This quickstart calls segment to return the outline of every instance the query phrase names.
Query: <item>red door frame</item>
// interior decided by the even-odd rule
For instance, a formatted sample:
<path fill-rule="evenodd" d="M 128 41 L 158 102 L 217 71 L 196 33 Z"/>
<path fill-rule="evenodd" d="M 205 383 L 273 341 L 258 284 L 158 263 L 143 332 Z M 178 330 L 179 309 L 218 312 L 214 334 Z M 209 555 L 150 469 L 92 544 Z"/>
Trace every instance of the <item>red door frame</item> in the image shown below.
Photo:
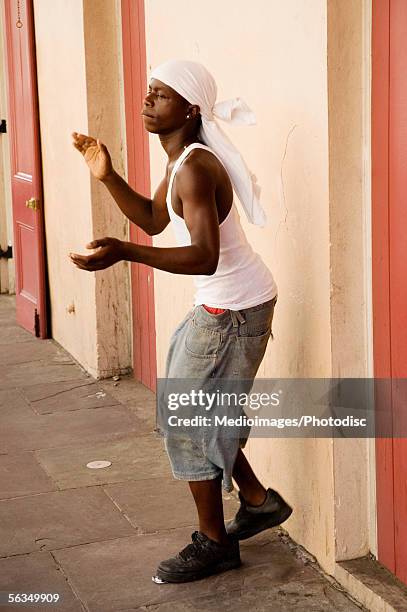
<path fill-rule="evenodd" d="M 42 170 L 38 100 L 33 0 L 20 0 L 18 8 L 16 0 L 5 0 L 3 16 L 4 16 L 6 47 L 6 62 L 8 79 L 8 103 L 10 146 L 13 227 L 14 241 L 13 253 L 15 264 L 16 288 L 16 319 L 19 324 L 38 337 L 47 338 L 49 334 L 49 326 L 47 290 L 45 232 L 43 202 Z M 35 199 L 34 209 L 26 205 L 31 198 Z M 16 26 L 20 14 L 21 27 Z"/>
<path fill-rule="evenodd" d="M 380 386 L 379 407 L 390 411 L 389 417 L 392 427 L 396 426 L 405 407 L 399 403 L 397 379 L 407 376 L 407 292 L 405 288 L 407 244 L 406 236 L 407 224 L 407 212 L 403 201 L 407 194 L 403 168 L 407 162 L 407 114 L 404 110 L 407 90 L 401 75 L 405 74 L 407 67 L 403 50 L 407 34 L 407 7 L 404 0 L 373 0 L 372 43 L 372 210 L 373 318 L 374 377 L 390 379 L 387 390 Z M 407 440 L 396 438 L 376 439 L 377 528 L 378 532 L 378 560 L 402 580 L 407 583 L 407 459 Z"/>
<path fill-rule="evenodd" d="M 147 84 L 144 0 L 121 0 L 122 24 L 124 84 L 127 146 L 128 182 L 131 187 L 146 196 L 150 195 L 150 180 L 148 135 L 144 128 L 140 114 Z M 156 390 L 156 346 L 154 302 L 154 276 L 152 268 L 144 265 L 131 263 L 133 323 L 133 365 L 135 378 L 154 391 Z M 136 243 L 151 246 L 152 238 L 135 225 L 130 224 L 130 240 Z"/>
<path fill-rule="evenodd" d="M 373 1 L 372 10 L 372 230 L 372 276 L 374 378 L 390 378 L 391 374 L 389 260 L 389 220 L 388 216 L 389 204 L 389 174 L 388 170 L 389 142 L 388 120 L 389 112 L 389 40 L 390 34 L 389 25 L 389 0 L 382 0 L 378 2 Z M 378 555 L 379 560 L 391 570 L 395 572 L 393 486 L 393 439 L 376 439 L 376 472 Z M 391 406 L 391 396 L 389 405 L 384 397 L 384 406 Z M 384 500 L 387 500 L 388 507 L 386 511 Z"/>

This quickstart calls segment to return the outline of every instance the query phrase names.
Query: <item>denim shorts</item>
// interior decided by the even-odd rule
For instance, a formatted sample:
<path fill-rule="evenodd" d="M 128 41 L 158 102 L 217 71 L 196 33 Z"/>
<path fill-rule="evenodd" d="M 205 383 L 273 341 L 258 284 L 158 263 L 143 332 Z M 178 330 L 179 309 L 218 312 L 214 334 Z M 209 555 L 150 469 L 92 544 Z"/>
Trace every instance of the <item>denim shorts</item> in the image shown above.
<path fill-rule="evenodd" d="M 194 379 L 199 387 L 207 391 L 214 387 L 217 378 L 232 379 L 249 381 L 249 388 L 245 392 L 249 392 L 264 356 L 270 336 L 273 340 L 272 322 L 277 295 L 273 299 L 259 305 L 237 311 L 227 310 L 219 314 L 212 314 L 201 305 L 195 306 L 178 325 L 171 338 L 166 363 L 165 379 L 177 378 Z M 250 429 L 248 429 L 243 437 L 225 437 L 213 432 L 209 437 L 203 434 L 193 437 L 187 433 L 174 436 L 162 434 L 174 477 L 188 481 L 209 480 L 222 476 L 223 480 L 223 488 L 227 491 L 233 490 L 232 473 L 238 450 L 245 446 Z"/>

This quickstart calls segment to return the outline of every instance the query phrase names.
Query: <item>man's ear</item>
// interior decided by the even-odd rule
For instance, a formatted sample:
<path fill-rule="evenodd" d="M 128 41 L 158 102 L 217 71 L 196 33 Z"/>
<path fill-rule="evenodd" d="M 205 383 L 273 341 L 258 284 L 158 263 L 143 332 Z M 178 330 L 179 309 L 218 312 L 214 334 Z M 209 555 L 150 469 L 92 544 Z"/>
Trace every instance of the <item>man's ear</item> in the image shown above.
<path fill-rule="evenodd" d="M 200 112 L 200 107 L 197 105 L 191 105 L 188 107 L 187 114 L 189 114 L 191 118 L 193 118 L 197 117 Z"/>

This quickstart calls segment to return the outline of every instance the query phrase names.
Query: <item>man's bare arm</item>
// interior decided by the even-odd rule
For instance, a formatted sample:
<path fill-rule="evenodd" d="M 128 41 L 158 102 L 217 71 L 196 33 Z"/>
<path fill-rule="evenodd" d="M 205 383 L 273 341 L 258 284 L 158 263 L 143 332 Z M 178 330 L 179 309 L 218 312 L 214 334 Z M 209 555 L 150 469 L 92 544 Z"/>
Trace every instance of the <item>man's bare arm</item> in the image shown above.
<path fill-rule="evenodd" d="M 202 274 L 211 275 L 216 271 L 219 255 L 219 223 L 216 205 L 215 193 L 216 187 L 213 175 L 202 163 L 195 161 L 191 163 L 187 160 L 178 171 L 176 177 L 176 188 L 183 205 L 183 211 L 184 219 L 191 237 L 191 245 L 183 247 L 162 248 L 139 245 L 124 241 L 122 248 L 122 259 L 138 262 L 172 273 L 187 274 Z"/>
<path fill-rule="evenodd" d="M 145 246 L 128 242 L 123 242 L 121 248 L 121 259 L 129 261 L 141 263 L 170 273 L 192 275 L 210 275 L 214 273 L 215 269 L 207 260 L 205 254 L 195 245 L 180 247 L 172 247 L 166 248 Z"/>
<path fill-rule="evenodd" d="M 154 195 L 153 199 L 148 198 L 134 191 L 122 177 L 113 170 L 103 181 L 113 198 L 123 213 L 130 221 L 143 229 L 147 234 L 152 235 L 158 234 L 163 231 L 170 221 L 166 205 L 166 179 L 161 182 Z"/>
<path fill-rule="evenodd" d="M 121 260 L 126 260 L 142 263 L 171 273 L 212 275 L 216 271 L 219 255 L 219 223 L 215 197 L 216 189 L 216 182 L 213 176 L 213 172 L 195 159 L 194 163 L 187 160 L 177 173 L 175 187 L 182 202 L 184 219 L 191 237 L 191 245 L 180 247 L 160 248 L 141 245 L 121 241 L 115 238 L 108 237 L 92 241 L 87 248 L 98 248 L 97 252 L 88 256 L 76 254 L 70 254 L 71 259 L 79 268 L 90 271 L 101 270 Z"/>
<path fill-rule="evenodd" d="M 114 199 L 125 216 L 147 233 L 151 235 L 161 232 L 170 221 L 166 207 L 166 181 L 162 180 L 152 200 L 134 191 L 115 171 L 113 167 L 111 157 L 107 148 L 100 140 L 85 134 L 72 132 L 73 145 L 83 156 L 93 176 L 105 184 Z"/>

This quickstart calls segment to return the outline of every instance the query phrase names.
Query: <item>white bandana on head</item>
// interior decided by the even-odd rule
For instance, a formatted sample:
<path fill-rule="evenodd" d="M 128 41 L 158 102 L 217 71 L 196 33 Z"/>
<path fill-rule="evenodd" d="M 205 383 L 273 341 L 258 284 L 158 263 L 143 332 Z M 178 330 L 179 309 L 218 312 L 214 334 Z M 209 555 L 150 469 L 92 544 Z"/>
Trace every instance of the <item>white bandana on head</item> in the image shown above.
<path fill-rule="evenodd" d="M 239 152 L 217 123 L 215 118 L 231 123 L 241 125 L 252 125 L 256 123 L 255 115 L 241 98 L 236 98 L 216 103 L 217 87 L 214 78 L 202 64 L 193 61 L 171 60 L 156 67 L 151 73 L 150 77 L 159 80 L 172 88 L 191 104 L 199 106 L 202 120 L 199 136 L 203 143 L 210 147 L 219 157 L 223 163 L 228 173 L 235 191 L 243 207 L 249 222 L 263 227 L 267 221 L 266 214 L 259 201 L 261 188 L 257 183 L 256 177 L 251 173 Z"/>

